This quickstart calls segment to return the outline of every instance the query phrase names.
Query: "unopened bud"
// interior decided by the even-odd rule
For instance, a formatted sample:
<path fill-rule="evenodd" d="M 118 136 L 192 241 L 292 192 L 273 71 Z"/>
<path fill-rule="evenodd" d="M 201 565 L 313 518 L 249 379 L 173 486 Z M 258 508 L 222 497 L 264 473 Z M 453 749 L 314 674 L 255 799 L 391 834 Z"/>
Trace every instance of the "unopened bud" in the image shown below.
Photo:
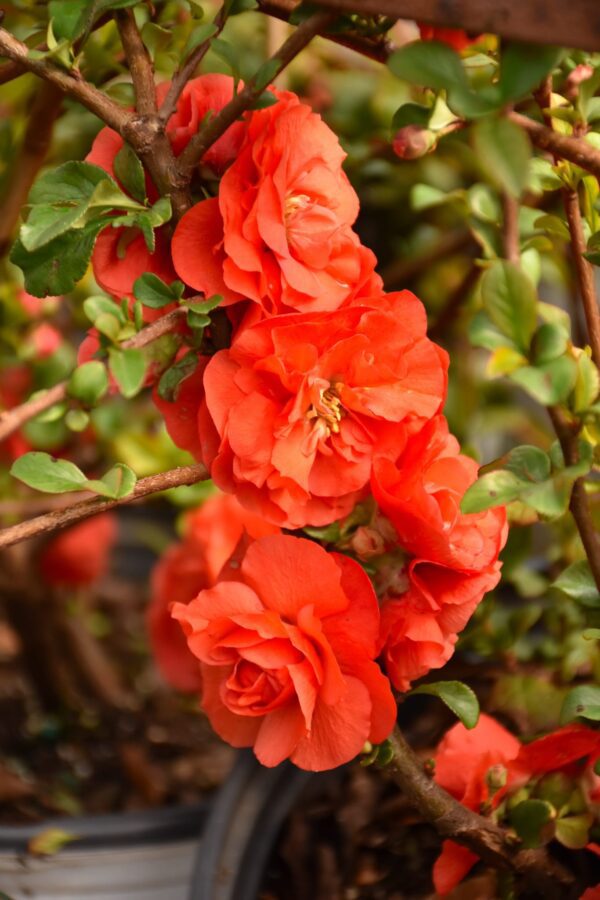
<path fill-rule="evenodd" d="M 500 764 L 496 764 L 489 769 L 486 775 L 486 781 L 489 788 L 493 794 L 505 786 L 507 782 L 507 771 L 506 767 Z"/>
<path fill-rule="evenodd" d="M 435 148 L 437 141 L 433 132 L 428 129 L 418 125 L 406 125 L 397 131 L 392 143 L 393 149 L 397 156 L 402 159 L 410 160 L 419 158 L 427 154 Z"/>
<path fill-rule="evenodd" d="M 385 550 L 385 543 L 382 537 L 377 530 L 366 526 L 360 526 L 352 536 L 350 543 L 353 550 L 361 560 L 367 560 L 375 556 L 383 554 Z"/>

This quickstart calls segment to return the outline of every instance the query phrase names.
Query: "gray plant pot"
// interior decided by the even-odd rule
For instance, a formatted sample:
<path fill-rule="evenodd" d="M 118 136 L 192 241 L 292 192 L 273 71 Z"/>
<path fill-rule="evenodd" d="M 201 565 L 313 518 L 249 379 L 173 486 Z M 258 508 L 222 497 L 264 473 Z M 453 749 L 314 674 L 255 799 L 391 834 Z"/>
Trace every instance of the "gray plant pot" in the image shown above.
<path fill-rule="evenodd" d="M 93 817 L 61 818 L 35 826 L 0 828 L 0 891 L 13 900 L 188 900 L 194 859 L 210 806 L 206 804 Z M 50 828 L 57 828 L 79 837 L 54 855 L 43 857 L 33 856 L 27 852 L 29 842 L 35 835 Z"/>

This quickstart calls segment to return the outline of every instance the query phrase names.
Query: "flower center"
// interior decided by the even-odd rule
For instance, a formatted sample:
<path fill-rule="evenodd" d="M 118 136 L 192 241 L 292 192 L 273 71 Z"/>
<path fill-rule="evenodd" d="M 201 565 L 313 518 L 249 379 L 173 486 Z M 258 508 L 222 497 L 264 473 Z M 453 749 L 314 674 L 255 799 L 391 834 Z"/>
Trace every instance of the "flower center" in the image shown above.
<path fill-rule="evenodd" d="M 320 390 L 318 400 L 311 405 L 307 413 L 307 418 L 316 420 L 314 425 L 320 425 L 325 427 L 328 435 L 332 433 L 338 434 L 340 430 L 340 422 L 345 413 L 344 409 L 341 405 L 341 401 L 335 387 L 331 386 L 324 390 Z"/>
<path fill-rule="evenodd" d="M 287 223 L 299 210 L 303 210 L 307 208 L 311 205 L 311 198 L 305 194 L 291 194 L 286 197 L 284 205 L 284 216 Z"/>

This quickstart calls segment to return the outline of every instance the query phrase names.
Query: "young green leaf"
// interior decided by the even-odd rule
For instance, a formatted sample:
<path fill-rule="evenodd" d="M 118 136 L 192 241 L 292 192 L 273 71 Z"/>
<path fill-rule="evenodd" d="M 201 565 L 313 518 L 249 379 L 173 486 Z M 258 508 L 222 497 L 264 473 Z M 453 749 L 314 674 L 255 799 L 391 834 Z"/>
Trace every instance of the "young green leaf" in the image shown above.
<path fill-rule="evenodd" d="M 518 198 L 526 187 L 529 180 L 529 167 L 531 156 L 531 146 L 523 130 L 506 118 L 487 117 L 475 122 L 472 133 L 475 152 L 482 167 L 492 182 L 512 196 Z"/>
<path fill-rule="evenodd" d="M 35 451 L 24 454 L 13 463 L 10 471 L 13 476 L 34 489 L 49 493 L 61 493 L 73 491 L 85 490 L 87 481 L 86 477 L 76 465 L 66 460 L 55 458 L 44 452 Z"/>
<path fill-rule="evenodd" d="M 526 799 L 510 810 L 510 820 L 511 824 L 519 836 L 525 848 L 532 849 L 537 847 L 552 837 L 552 833 L 548 834 L 548 827 L 555 817 L 556 813 L 553 806 L 546 801 L 537 799 Z"/>
<path fill-rule="evenodd" d="M 480 710 L 477 697 L 470 687 L 459 681 L 446 681 L 420 685 L 420 686 L 411 691 L 411 695 L 424 694 L 435 696 L 442 700 L 462 722 L 466 728 L 471 729 L 475 727 L 479 719 Z"/>
<path fill-rule="evenodd" d="M 580 685 L 570 690 L 567 695 L 562 706 L 560 719 L 561 724 L 565 724 L 577 718 L 581 718 L 593 721 L 600 721 L 600 687 L 593 685 Z"/>
<path fill-rule="evenodd" d="M 146 363 L 145 358 L 141 350 L 134 348 L 126 348 L 122 349 L 110 348 L 109 353 L 109 369 L 116 381 L 123 396 L 130 399 L 139 392 L 143 385 L 146 373 Z"/>
<path fill-rule="evenodd" d="M 133 289 L 134 297 L 144 305 L 151 308 L 158 309 L 175 302 L 179 302 L 185 286 L 179 281 L 175 281 L 168 285 L 153 273 L 145 273 L 134 281 Z"/>
<path fill-rule="evenodd" d="M 499 83 L 500 94 L 503 102 L 513 102 L 521 99 L 540 84 L 548 73 L 559 63 L 565 51 L 556 47 L 516 42 L 509 42 L 503 50 L 501 59 Z"/>
<path fill-rule="evenodd" d="M 125 143 L 115 157 L 113 164 L 114 172 L 116 176 L 125 189 L 138 201 L 143 204 L 146 200 L 146 184 L 144 168 L 141 162 L 129 144 Z"/>
<path fill-rule="evenodd" d="M 569 565 L 553 583 L 553 587 L 585 606 L 596 608 L 600 608 L 600 596 L 587 559 Z"/>
<path fill-rule="evenodd" d="M 517 348 L 527 353 L 537 320 L 537 298 L 535 288 L 529 279 L 512 263 L 499 260 L 492 264 L 484 274 L 481 283 L 481 292 L 484 308 L 491 320 L 503 334 L 512 340 Z"/>
<path fill-rule="evenodd" d="M 108 376 L 104 364 L 99 361 L 90 361 L 79 366 L 73 373 L 68 384 L 68 394 L 87 406 L 94 406 L 106 393 L 108 389 Z"/>
<path fill-rule="evenodd" d="M 133 491 L 137 482 L 137 477 L 131 468 L 126 465 L 121 463 L 117 463 L 98 480 L 89 480 L 87 483 L 87 488 L 102 496 L 112 499 L 120 499 L 130 495 Z"/>

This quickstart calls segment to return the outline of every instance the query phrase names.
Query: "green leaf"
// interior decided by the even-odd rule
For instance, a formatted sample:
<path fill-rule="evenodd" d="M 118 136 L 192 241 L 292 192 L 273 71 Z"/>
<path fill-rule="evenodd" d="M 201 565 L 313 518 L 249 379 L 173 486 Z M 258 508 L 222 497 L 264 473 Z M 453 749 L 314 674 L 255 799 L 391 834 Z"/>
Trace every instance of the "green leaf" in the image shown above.
<path fill-rule="evenodd" d="M 122 463 L 116 463 L 100 480 L 91 480 L 87 482 L 88 489 L 92 490 L 96 493 L 111 499 L 120 499 L 130 495 L 134 490 L 137 481 L 137 477 L 131 468 Z"/>
<path fill-rule="evenodd" d="M 102 312 L 95 320 L 95 326 L 98 331 L 107 337 L 112 341 L 116 341 L 119 337 L 121 330 L 120 311 L 117 306 L 116 312 Z"/>
<path fill-rule="evenodd" d="M 589 832 L 594 820 L 593 814 L 587 813 L 583 813 L 577 815 L 563 816 L 556 821 L 556 825 L 555 836 L 556 840 L 571 850 L 584 849 L 590 841 L 590 836 Z"/>
<path fill-rule="evenodd" d="M 275 57 L 268 60 L 258 69 L 253 79 L 256 89 L 261 90 L 261 91 L 267 88 L 276 76 L 281 64 L 279 59 Z"/>
<path fill-rule="evenodd" d="M 182 381 L 196 370 L 198 363 L 198 359 L 197 355 L 194 351 L 190 351 L 162 374 L 157 388 L 159 396 L 168 402 L 173 402 L 176 398 L 179 386 Z"/>
<path fill-rule="evenodd" d="M 73 372 L 68 384 L 68 394 L 87 406 L 94 406 L 106 393 L 108 389 L 108 376 L 104 364 L 99 361 L 91 361 L 81 365 Z"/>
<path fill-rule="evenodd" d="M 52 0 L 49 4 L 49 14 L 53 21 L 56 36 L 73 41 L 89 33 L 94 23 L 101 15 L 110 10 L 120 9 L 134 6 L 140 0 Z"/>
<path fill-rule="evenodd" d="M 239 68 L 240 58 L 239 51 L 230 43 L 220 38 L 214 38 L 211 43 L 211 48 L 213 52 L 227 64 L 236 80 L 240 79 L 240 72 Z"/>
<path fill-rule="evenodd" d="M 518 384 L 540 403 L 546 406 L 563 402 L 573 389 L 577 378 L 577 366 L 574 359 L 567 356 L 563 356 L 538 366 L 525 366 L 510 374 L 511 380 Z"/>
<path fill-rule="evenodd" d="M 506 349 L 515 350 L 515 346 L 511 339 L 507 338 L 505 334 L 498 330 L 489 317 L 484 311 L 480 311 L 472 318 L 469 328 L 469 338 L 471 343 L 475 346 L 482 347 L 491 351 L 499 349 Z"/>
<path fill-rule="evenodd" d="M 146 184 L 144 168 L 139 158 L 129 144 L 125 143 L 114 159 L 113 166 L 115 174 L 119 181 L 130 195 L 143 204 L 146 199 Z"/>
<path fill-rule="evenodd" d="M 459 681 L 446 681 L 420 685 L 415 689 L 411 691 L 411 695 L 424 694 L 436 696 L 448 706 L 468 729 L 474 728 L 477 724 L 480 712 L 478 700 L 471 688 Z"/>
<path fill-rule="evenodd" d="M 522 841 L 525 848 L 532 849 L 538 847 L 552 836 L 545 834 L 548 825 L 552 822 L 556 814 L 553 806 L 546 801 L 537 799 L 526 799 L 510 810 L 510 822 Z"/>
<path fill-rule="evenodd" d="M 529 165 L 531 157 L 531 145 L 523 130 L 506 118 L 486 117 L 474 123 L 472 135 L 475 151 L 480 164 L 492 182 L 511 195 L 518 198 L 526 187 L 529 180 Z"/>
<path fill-rule="evenodd" d="M 558 590 L 587 607 L 600 608 L 600 596 L 587 559 L 569 565 L 553 583 L 552 587 Z"/>
<path fill-rule="evenodd" d="M 191 311 L 202 314 L 208 314 L 222 303 L 224 299 L 222 295 L 215 294 L 205 300 L 186 303 L 187 308 Z"/>
<path fill-rule="evenodd" d="M 155 249 L 155 242 L 154 229 L 168 222 L 172 215 L 172 208 L 169 198 L 162 197 L 149 209 L 142 209 L 109 219 L 111 227 L 137 228 L 142 232 L 149 252 L 153 253 Z"/>
<path fill-rule="evenodd" d="M 543 323 L 537 330 L 534 335 L 531 345 L 533 359 L 536 364 L 541 364 L 550 362 L 563 355 L 567 349 L 568 343 L 568 335 L 560 326 L 549 323 Z"/>
<path fill-rule="evenodd" d="M 532 283 L 514 264 L 500 260 L 493 263 L 484 274 L 481 283 L 481 292 L 484 308 L 491 320 L 505 336 L 509 337 L 521 351 L 527 352 L 536 326 L 537 316 L 537 298 L 535 289 Z"/>
<path fill-rule="evenodd" d="M 147 307 L 158 309 L 178 301 L 180 299 L 184 289 L 183 283 L 179 281 L 175 281 L 168 285 L 153 273 L 145 273 L 134 281 L 133 290 L 135 298 Z"/>
<path fill-rule="evenodd" d="M 556 47 L 516 42 L 509 42 L 503 50 L 500 65 L 499 90 L 503 102 L 516 101 L 524 97 L 541 83 L 546 76 L 560 61 L 565 51 Z"/>
<path fill-rule="evenodd" d="M 405 103 L 395 112 L 392 122 L 392 130 L 395 131 L 408 125 L 428 126 L 432 112 L 431 108 L 414 103 Z"/>
<path fill-rule="evenodd" d="M 196 48 L 210 39 L 217 33 L 218 29 L 214 23 L 208 23 L 194 28 L 189 37 L 183 51 L 182 57 L 186 60 Z"/>
<path fill-rule="evenodd" d="M 600 687 L 592 685 L 581 685 L 570 690 L 566 697 L 562 707 L 560 720 L 561 724 L 565 724 L 577 718 L 580 718 L 592 721 L 600 721 Z"/>
<path fill-rule="evenodd" d="M 582 412 L 590 408 L 597 398 L 600 391 L 600 374 L 593 360 L 583 351 L 576 359 L 577 374 L 573 391 L 572 408 L 576 413 Z"/>
<path fill-rule="evenodd" d="M 10 260 L 24 272 L 25 290 L 36 297 L 55 296 L 70 293 L 81 278 L 85 275 L 98 233 L 104 227 L 104 222 L 92 222 L 82 228 L 73 229 L 61 235 L 37 250 L 29 252 L 18 239 L 10 254 Z"/>
<path fill-rule="evenodd" d="M 135 396 L 143 386 L 146 373 L 146 363 L 145 358 L 141 350 L 134 348 L 116 349 L 110 348 L 109 353 L 109 369 L 116 381 L 123 396 L 129 398 Z"/>
<path fill-rule="evenodd" d="M 25 454 L 18 458 L 13 464 L 10 471 L 13 476 L 27 485 L 37 490 L 49 493 L 62 493 L 72 491 L 85 490 L 87 481 L 86 477 L 78 467 L 69 461 L 55 458 L 44 452 L 33 451 Z"/>
<path fill-rule="evenodd" d="M 148 21 L 143 26 L 141 32 L 142 39 L 153 61 L 157 54 L 167 49 L 171 41 L 172 36 L 169 30 L 160 26 L 152 21 Z"/>
<path fill-rule="evenodd" d="M 117 318 L 123 324 L 125 324 L 126 319 L 118 304 L 112 299 L 103 295 L 96 295 L 85 299 L 83 305 L 84 313 L 90 321 L 94 324 L 100 315 L 110 315 Z"/>

